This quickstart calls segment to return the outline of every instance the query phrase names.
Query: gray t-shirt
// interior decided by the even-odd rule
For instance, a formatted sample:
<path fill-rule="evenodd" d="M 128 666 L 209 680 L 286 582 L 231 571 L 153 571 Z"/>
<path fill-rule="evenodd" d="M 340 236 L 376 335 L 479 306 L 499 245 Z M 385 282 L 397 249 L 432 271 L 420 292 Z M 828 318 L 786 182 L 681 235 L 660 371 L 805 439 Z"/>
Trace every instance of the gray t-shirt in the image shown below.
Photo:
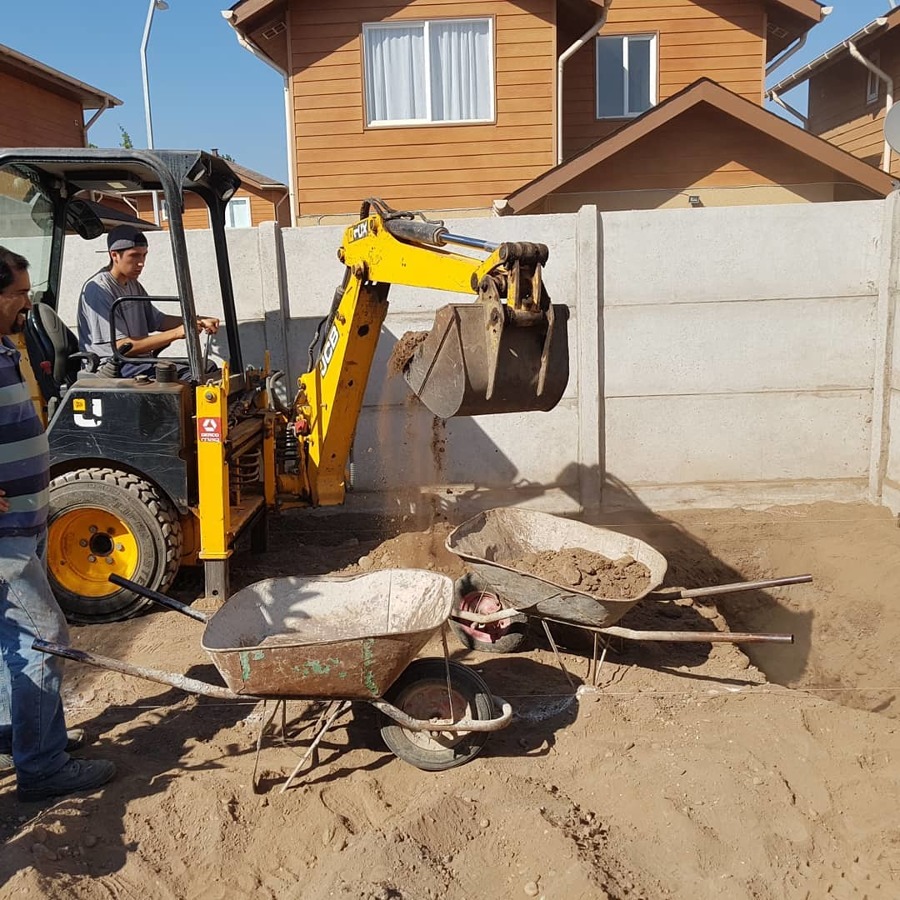
<path fill-rule="evenodd" d="M 130 280 L 122 287 L 107 270 L 101 270 L 84 284 L 78 306 L 78 338 L 81 351 L 96 353 L 102 360 L 112 356 L 109 320 L 113 302 L 122 297 L 147 297 L 147 293 L 137 280 Z M 155 332 L 163 330 L 164 314 L 148 302 L 125 302 L 116 307 L 115 335 L 117 341 L 128 337 L 144 338 Z"/>

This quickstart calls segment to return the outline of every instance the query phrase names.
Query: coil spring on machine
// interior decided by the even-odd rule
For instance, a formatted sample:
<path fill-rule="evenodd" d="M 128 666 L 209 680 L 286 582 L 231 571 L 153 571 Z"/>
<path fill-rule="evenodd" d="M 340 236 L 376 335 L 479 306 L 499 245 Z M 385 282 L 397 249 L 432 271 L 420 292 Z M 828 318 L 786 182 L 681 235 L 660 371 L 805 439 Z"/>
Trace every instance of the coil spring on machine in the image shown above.
<path fill-rule="evenodd" d="M 255 448 L 232 462 L 230 466 L 230 477 L 232 490 L 239 491 L 252 485 L 257 484 L 262 480 L 262 456 L 260 448 Z"/>
<path fill-rule="evenodd" d="M 300 441 L 292 427 L 286 427 L 276 433 L 275 446 L 275 456 L 280 468 L 287 472 L 296 472 L 299 460 L 300 450 Z"/>

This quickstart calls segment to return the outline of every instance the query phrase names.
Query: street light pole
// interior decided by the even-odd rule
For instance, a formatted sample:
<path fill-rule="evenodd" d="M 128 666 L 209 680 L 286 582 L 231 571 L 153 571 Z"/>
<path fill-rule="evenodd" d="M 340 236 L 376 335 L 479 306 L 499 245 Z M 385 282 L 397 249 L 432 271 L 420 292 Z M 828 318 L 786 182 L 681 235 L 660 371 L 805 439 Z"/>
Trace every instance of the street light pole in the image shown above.
<path fill-rule="evenodd" d="M 149 87 L 149 81 L 147 59 L 147 50 L 154 13 L 158 9 L 162 11 L 168 9 L 168 3 L 164 0 L 149 0 L 149 6 L 140 49 L 142 72 L 148 150 L 154 148 Z M 154 220 L 156 225 L 160 226 L 160 218 L 157 192 L 153 191 L 152 196 L 153 202 Z"/>

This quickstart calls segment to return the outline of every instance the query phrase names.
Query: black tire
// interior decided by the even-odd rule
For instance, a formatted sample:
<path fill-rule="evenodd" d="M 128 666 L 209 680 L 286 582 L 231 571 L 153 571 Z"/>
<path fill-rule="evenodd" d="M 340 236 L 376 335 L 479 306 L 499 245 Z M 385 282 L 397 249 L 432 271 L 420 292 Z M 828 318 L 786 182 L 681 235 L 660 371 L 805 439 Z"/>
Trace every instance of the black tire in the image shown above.
<path fill-rule="evenodd" d="M 129 590 L 116 587 L 106 580 L 111 571 L 152 589 L 163 592 L 170 586 L 180 566 L 182 551 L 182 528 L 176 509 L 153 485 L 136 475 L 109 468 L 86 468 L 65 473 L 51 481 L 48 529 L 48 574 L 52 588 L 68 620 L 77 624 L 109 622 L 130 618 L 153 604 Z M 94 517 L 102 527 L 89 524 Z"/>
<path fill-rule="evenodd" d="M 414 732 L 405 729 L 385 715 L 381 735 L 386 745 L 397 757 L 424 771 L 442 771 L 467 763 L 481 751 L 490 736 L 487 732 L 450 733 Z M 438 717 L 449 718 L 445 659 L 425 658 L 413 661 L 385 695 L 384 699 L 414 718 L 427 719 Z M 459 719 L 464 715 L 477 720 L 491 719 L 495 714 L 492 696 L 485 682 L 472 669 L 450 660 L 450 678 L 454 699 L 465 705 L 463 710 L 454 709 L 454 718 Z"/>
<path fill-rule="evenodd" d="M 501 623 L 495 623 L 485 626 L 475 626 L 450 618 L 450 626 L 459 643 L 466 649 L 489 653 L 514 653 L 523 648 L 527 639 L 528 618 L 519 612 L 511 615 Z M 472 612 L 491 611 L 503 602 L 483 580 L 474 573 L 468 573 L 454 583 L 454 610 L 466 610 Z M 488 610 L 481 609 L 479 604 L 482 594 L 488 599 Z"/>

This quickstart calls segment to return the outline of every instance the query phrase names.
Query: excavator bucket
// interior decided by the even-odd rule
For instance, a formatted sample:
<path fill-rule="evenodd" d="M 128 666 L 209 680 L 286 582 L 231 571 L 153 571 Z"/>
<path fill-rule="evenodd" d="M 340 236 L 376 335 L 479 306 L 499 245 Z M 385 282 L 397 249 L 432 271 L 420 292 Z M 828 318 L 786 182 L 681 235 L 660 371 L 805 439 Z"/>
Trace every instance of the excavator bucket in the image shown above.
<path fill-rule="evenodd" d="M 445 306 L 438 310 L 433 328 L 418 346 L 404 370 L 404 377 L 412 390 L 433 414 L 441 418 L 550 410 L 559 402 L 567 385 L 569 372 L 567 326 L 568 308 L 561 304 L 550 304 L 544 313 L 527 325 L 514 324 L 486 303 L 472 302 Z"/>

